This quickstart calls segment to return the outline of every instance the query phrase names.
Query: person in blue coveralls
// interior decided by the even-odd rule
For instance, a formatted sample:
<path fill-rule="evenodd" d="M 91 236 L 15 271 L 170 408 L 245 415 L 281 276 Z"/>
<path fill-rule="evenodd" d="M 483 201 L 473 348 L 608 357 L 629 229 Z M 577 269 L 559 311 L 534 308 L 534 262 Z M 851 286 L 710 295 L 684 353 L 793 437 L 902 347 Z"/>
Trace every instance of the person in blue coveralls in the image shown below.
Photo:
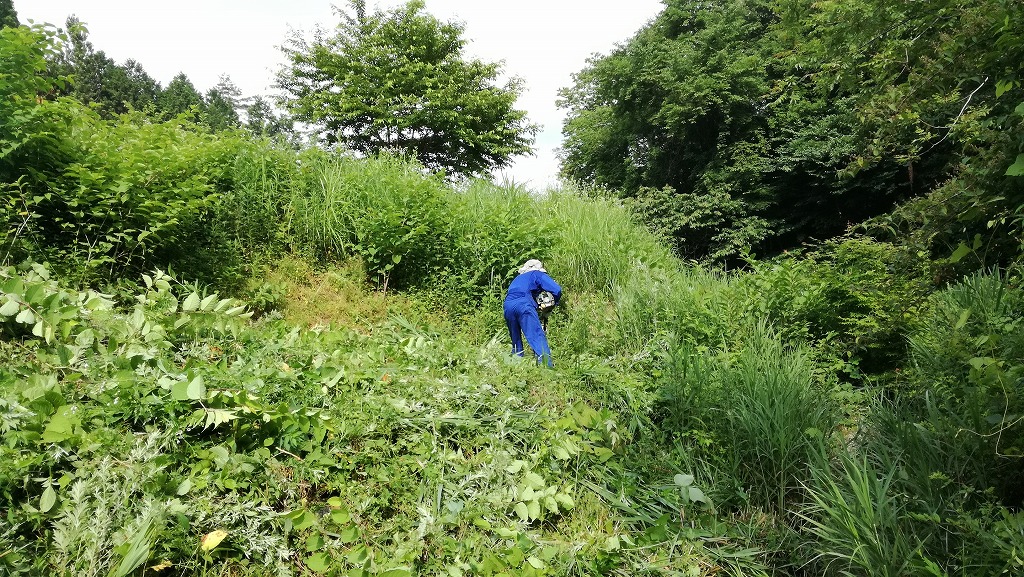
<path fill-rule="evenodd" d="M 550 292 L 554 299 L 555 306 L 559 303 L 562 292 L 561 287 L 547 273 L 541 261 L 531 258 L 518 270 L 519 274 L 511 283 L 504 301 L 504 315 L 512 342 L 513 355 L 524 356 L 523 335 L 539 361 L 553 367 L 551 352 L 538 310 L 537 296 L 544 291 Z"/>

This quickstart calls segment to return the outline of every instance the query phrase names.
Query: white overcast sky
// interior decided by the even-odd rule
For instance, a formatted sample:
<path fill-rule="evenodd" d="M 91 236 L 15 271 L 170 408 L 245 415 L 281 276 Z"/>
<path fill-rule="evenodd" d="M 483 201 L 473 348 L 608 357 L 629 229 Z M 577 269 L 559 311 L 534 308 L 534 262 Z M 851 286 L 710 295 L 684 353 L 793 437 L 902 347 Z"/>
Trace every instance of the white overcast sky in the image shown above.
<path fill-rule="evenodd" d="M 309 33 L 318 25 L 332 29 L 338 22 L 329 0 L 184 0 L 156 2 L 149 0 L 13 0 L 20 22 L 50 23 L 61 26 L 72 13 L 87 25 L 91 43 L 119 63 L 130 58 L 139 61 L 147 72 L 164 86 L 179 72 L 184 72 L 201 93 L 211 88 L 222 74 L 228 74 L 246 96 L 272 93 L 273 74 L 283 60 L 279 48 L 291 28 Z M 572 84 L 571 75 L 584 67 L 586 59 L 595 53 L 606 54 L 630 37 L 663 9 L 659 0 L 426 0 L 426 11 L 445 21 L 457 20 L 464 23 L 467 54 L 488 61 L 504 61 L 504 74 L 523 78 L 525 86 L 517 106 L 527 111 L 531 122 L 541 125 L 535 144 L 536 156 L 521 158 L 500 175 L 540 190 L 555 181 L 558 167 L 555 151 L 561 142 L 561 125 L 565 112 L 556 108 L 557 90 Z M 403 0 L 368 0 L 367 6 L 387 9 L 404 4 Z M 335 0 L 333 4 L 347 8 L 346 0 Z"/>

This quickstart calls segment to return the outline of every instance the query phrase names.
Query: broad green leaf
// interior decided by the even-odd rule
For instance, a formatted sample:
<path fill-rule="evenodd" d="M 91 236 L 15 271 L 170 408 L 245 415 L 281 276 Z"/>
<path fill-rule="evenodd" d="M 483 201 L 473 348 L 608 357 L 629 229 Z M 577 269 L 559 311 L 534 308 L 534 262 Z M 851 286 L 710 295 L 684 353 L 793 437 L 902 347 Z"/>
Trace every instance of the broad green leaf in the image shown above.
<path fill-rule="evenodd" d="M 10 297 L 7 298 L 9 299 L 0 309 L 0 316 L 10 317 L 14 315 L 19 312 L 20 305 L 17 301 Z"/>
<path fill-rule="evenodd" d="M 533 500 L 527 503 L 528 514 L 531 519 L 539 519 L 541 514 L 541 508 L 539 500 Z"/>
<path fill-rule="evenodd" d="M 319 532 L 314 532 L 307 537 L 306 544 L 306 550 L 309 552 L 319 551 L 321 549 L 325 546 L 325 542 L 322 536 Z"/>
<path fill-rule="evenodd" d="M 677 486 L 682 487 L 687 487 L 693 484 L 694 479 L 694 475 L 684 474 L 676 474 L 674 477 L 674 481 Z"/>
<path fill-rule="evenodd" d="M 354 565 L 362 565 L 370 560 L 370 552 L 365 545 L 359 544 L 352 549 L 347 555 L 346 558 L 348 562 Z"/>
<path fill-rule="evenodd" d="M 575 505 L 574 501 L 570 495 L 563 493 L 558 493 L 553 497 L 563 509 L 568 510 L 573 509 Z"/>
<path fill-rule="evenodd" d="M 951 262 L 956 263 L 972 252 L 972 249 L 964 243 L 961 243 L 958 247 L 952 254 L 949 259 Z"/>
<path fill-rule="evenodd" d="M 305 565 L 311 570 L 315 572 L 322 573 L 326 572 L 330 567 L 330 556 L 326 553 L 317 553 L 305 559 Z"/>
<path fill-rule="evenodd" d="M 294 529 L 301 530 L 308 528 L 316 524 L 316 517 L 304 509 L 300 509 L 291 513 L 288 517 L 292 520 Z"/>
<path fill-rule="evenodd" d="M 384 571 L 378 574 L 381 577 L 411 577 L 412 574 L 410 570 L 405 568 L 393 568 Z"/>
<path fill-rule="evenodd" d="M 688 497 L 691 502 L 700 503 L 706 503 L 707 501 L 706 497 L 702 490 L 696 487 L 690 486 L 688 489 Z"/>
<path fill-rule="evenodd" d="M 200 400 L 204 398 L 206 393 L 206 388 L 202 376 L 196 376 L 193 380 L 189 382 L 186 390 L 187 398 L 190 400 Z"/>
<path fill-rule="evenodd" d="M 185 301 L 182 305 L 182 310 L 187 312 L 196 311 L 201 303 L 201 299 L 197 292 L 193 292 L 187 297 Z"/>
<path fill-rule="evenodd" d="M 331 511 L 330 516 L 331 520 L 335 523 L 339 525 L 344 525 L 351 521 L 351 516 L 350 512 L 345 509 L 340 508 Z"/>
<path fill-rule="evenodd" d="M 339 535 L 339 540 L 345 543 L 349 543 L 357 541 L 360 537 L 360 533 L 358 527 L 354 525 L 349 525 L 342 530 Z"/>
<path fill-rule="evenodd" d="M 191 479 L 186 479 L 181 483 L 180 483 L 176 490 L 176 495 L 181 496 L 186 495 L 190 491 L 192 487 L 192 483 Z"/>
<path fill-rule="evenodd" d="M 236 410 L 227 409 L 205 408 L 206 416 L 204 427 L 204 429 L 211 428 L 211 427 L 215 428 L 220 425 L 231 421 L 237 419 Z"/>
<path fill-rule="evenodd" d="M 199 310 L 208 311 L 215 300 L 217 300 L 217 294 L 215 293 L 207 296 L 208 297 L 203 298 L 199 305 Z"/>
<path fill-rule="evenodd" d="M 558 459 L 563 460 L 567 460 L 571 457 L 569 453 L 563 446 L 557 446 L 552 449 L 553 455 Z"/>
<path fill-rule="evenodd" d="M 969 364 L 975 369 L 980 371 L 994 362 L 995 362 L 995 359 L 991 357 L 974 357 L 969 360 Z"/>
<path fill-rule="evenodd" d="M 539 474 L 532 472 L 528 472 L 525 477 L 525 483 L 530 487 L 534 489 L 543 489 L 546 483 L 543 478 Z"/>
<path fill-rule="evenodd" d="M 556 514 L 560 511 L 559 510 L 558 503 L 554 497 L 548 496 L 543 499 L 543 503 L 545 508 L 549 511 Z"/>
<path fill-rule="evenodd" d="M 1012 176 L 1024 176 L 1024 153 L 1017 156 L 1015 162 L 1011 166 L 1006 169 L 1005 175 Z"/>
<path fill-rule="evenodd" d="M 46 487 L 40 499 L 39 508 L 41 512 L 46 513 L 52 509 L 56 502 L 57 498 L 57 494 L 51 485 Z"/>
<path fill-rule="evenodd" d="M 543 569 L 547 566 L 542 560 L 533 556 L 527 557 L 527 562 L 535 569 Z"/>
<path fill-rule="evenodd" d="M 32 324 L 36 322 L 36 318 L 33 312 L 29 309 L 25 307 L 16 317 L 16 322 L 23 324 Z"/>
<path fill-rule="evenodd" d="M 514 511 L 519 517 L 523 521 L 529 521 L 529 510 L 527 506 L 524 502 L 518 502 L 514 507 Z"/>
<path fill-rule="evenodd" d="M 41 436 L 42 441 L 48 443 L 57 443 L 62 442 L 73 436 L 74 427 L 80 423 L 80 419 L 72 413 L 72 408 L 68 406 L 64 406 L 55 414 L 48 423 Z"/>
<path fill-rule="evenodd" d="M 174 382 L 171 388 L 171 395 L 172 399 L 177 401 L 184 400 L 188 400 L 188 382 L 184 381 Z"/>

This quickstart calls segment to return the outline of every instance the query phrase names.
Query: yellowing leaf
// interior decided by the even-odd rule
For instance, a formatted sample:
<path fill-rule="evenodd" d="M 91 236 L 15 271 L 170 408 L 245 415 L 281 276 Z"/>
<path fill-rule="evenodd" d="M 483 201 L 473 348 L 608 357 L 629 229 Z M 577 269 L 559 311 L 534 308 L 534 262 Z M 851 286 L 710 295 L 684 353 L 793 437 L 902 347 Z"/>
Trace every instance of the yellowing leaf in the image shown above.
<path fill-rule="evenodd" d="M 201 540 L 201 549 L 204 551 L 210 551 L 217 547 L 228 535 L 228 532 L 223 530 L 215 530 L 203 536 Z"/>
<path fill-rule="evenodd" d="M 165 569 L 173 567 L 173 563 L 168 560 L 165 560 L 160 563 L 156 565 L 149 567 L 150 570 L 157 572 L 161 571 Z"/>

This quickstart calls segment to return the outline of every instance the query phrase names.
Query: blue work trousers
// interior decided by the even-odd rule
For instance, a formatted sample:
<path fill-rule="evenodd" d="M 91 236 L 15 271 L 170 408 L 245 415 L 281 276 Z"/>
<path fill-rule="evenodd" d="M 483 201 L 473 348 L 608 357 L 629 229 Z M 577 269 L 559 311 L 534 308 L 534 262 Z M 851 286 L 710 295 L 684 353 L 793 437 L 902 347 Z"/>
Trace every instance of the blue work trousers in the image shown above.
<path fill-rule="evenodd" d="M 545 362 L 549 366 L 553 366 L 551 351 L 534 302 L 528 301 L 511 301 L 504 304 L 504 315 L 511 339 L 513 354 L 524 356 L 523 334 L 537 357 L 538 362 Z"/>

